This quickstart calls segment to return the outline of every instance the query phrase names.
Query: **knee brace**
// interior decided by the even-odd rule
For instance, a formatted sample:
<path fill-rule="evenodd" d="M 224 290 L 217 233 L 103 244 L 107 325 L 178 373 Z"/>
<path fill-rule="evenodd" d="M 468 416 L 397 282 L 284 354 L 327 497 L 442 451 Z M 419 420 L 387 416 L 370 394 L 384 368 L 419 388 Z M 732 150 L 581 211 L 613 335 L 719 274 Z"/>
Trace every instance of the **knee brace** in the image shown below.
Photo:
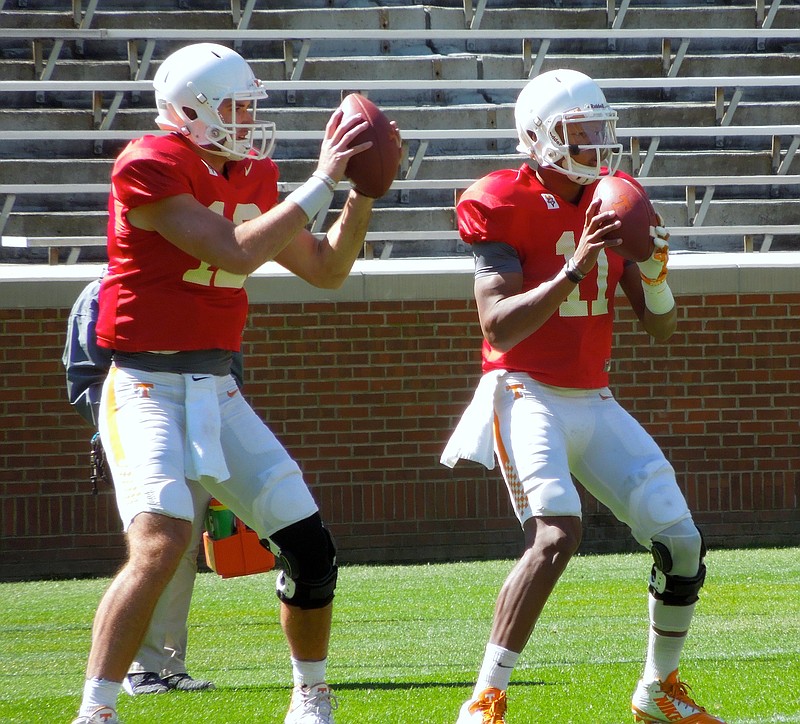
<path fill-rule="evenodd" d="M 323 608 L 333 600 L 338 574 L 336 562 L 336 546 L 330 533 L 324 526 L 318 512 L 275 533 L 271 538 L 262 540 L 262 544 L 272 552 L 276 559 L 276 566 L 280 571 L 276 584 L 277 596 L 282 602 L 305 610 Z"/>
<path fill-rule="evenodd" d="M 685 606 L 695 603 L 699 598 L 698 593 L 704 583 L 706 572 L 704 561 L 706 548 L 701 532 L 688 520 L 693 529 L 690 535 L 678 535 L 677 525 L 658 535 L 664 540 L 652 540 L 651 550 L 654 560 L 649 582 L 649 590 L 652 595 L 666 605 Z M 676 567 L 674 553 L 680 552 L 686 553 L 689 546 L 693 547 L 695 555 L 699 558 L 695 575 L 689 576 L 677 575 L 671 572 Z M 696 546 L 696 536 L 699 536 L 699 555 Z M 677 524 L 687 529 L 687 524 Z"/>

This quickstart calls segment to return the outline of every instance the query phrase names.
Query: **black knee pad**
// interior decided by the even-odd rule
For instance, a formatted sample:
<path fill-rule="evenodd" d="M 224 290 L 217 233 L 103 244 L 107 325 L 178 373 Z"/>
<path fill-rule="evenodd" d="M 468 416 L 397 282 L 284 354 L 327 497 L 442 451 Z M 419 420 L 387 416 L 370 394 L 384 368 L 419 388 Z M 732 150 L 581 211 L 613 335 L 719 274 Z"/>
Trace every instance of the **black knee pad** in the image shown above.
<path fill-rule="evenodd" d="M 309 517 L 277 532 L 269 539 L 260 542 L 276 556 L 276 566 L 280 571 L 276 585 L 278 598 L 285 604 L 308 610 L 326 607 L 333 599 L 338 573 L 336 562 L 336 546 L 330 533 L 324 526 L 318 512 Z"/>
<path fill-rule="evenodd" d="M 661 571 L 654 565 L 651 571 L 649 586 L 650 593 L 657 599 L 663 601 L 664 605 L 683 606 L 691 605 L 699 599 L 699 591 L 704 583 L 706 572 L 705 564 L 701 564 L 696 575 L 692 577 L 672 576 Z"/>
<path fill-rule="evenodd" d="M 706 567 L 703 561 L 707 550 L 700 529 L 701 547 L 699 564 L 697 573 L 692 577 L 671 575 L 673 564 L 671 553 L 666 545 L 659 541 L 653 541 L 651 550 L 654 560 L 649 582 L 649 591 L 657 599 L 662 601 L 665 605 L 684 606 L 690 605 L 699 600 L 699 591 L 704 583 L 706 572 Z"/>

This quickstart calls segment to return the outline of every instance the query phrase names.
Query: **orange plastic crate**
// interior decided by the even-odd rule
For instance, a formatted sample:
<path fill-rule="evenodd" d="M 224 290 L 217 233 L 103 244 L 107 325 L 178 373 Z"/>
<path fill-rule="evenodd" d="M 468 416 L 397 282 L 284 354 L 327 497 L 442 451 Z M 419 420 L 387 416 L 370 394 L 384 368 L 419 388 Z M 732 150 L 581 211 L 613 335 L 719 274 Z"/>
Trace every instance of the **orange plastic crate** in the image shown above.
<path fill-rule="evenodd" d="M 236 517 L 235 522 L 235 531 L 232 535 L 219 539 L 214 539 L 210 537 L 207 531 L 203 533 L 203 541 L 206 560 L 209 567 L 223 578 L 227 578 L 248 575 L 265 572 L 273 569 L 275 565 L 275 556 L 260 544 L 257 533 L 248 527 Z"/>

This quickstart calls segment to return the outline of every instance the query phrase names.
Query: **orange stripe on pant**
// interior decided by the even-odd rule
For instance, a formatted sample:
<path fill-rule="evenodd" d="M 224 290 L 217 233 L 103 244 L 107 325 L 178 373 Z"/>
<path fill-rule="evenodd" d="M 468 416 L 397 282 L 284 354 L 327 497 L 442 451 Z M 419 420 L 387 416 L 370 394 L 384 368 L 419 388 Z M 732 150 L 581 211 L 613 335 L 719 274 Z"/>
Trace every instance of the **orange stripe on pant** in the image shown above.
<path fill-rule="evenodd" d="M 500 433 L 499 418 L 495 412 L 493 419 L 494 436 L 497 448 L 497 452 L 501 467 L 502 473 L 511 497 L 512 504 L 519 520 L 523 520 L 530 511 L 528 501 L 516 470 L 510 459 Z"/>

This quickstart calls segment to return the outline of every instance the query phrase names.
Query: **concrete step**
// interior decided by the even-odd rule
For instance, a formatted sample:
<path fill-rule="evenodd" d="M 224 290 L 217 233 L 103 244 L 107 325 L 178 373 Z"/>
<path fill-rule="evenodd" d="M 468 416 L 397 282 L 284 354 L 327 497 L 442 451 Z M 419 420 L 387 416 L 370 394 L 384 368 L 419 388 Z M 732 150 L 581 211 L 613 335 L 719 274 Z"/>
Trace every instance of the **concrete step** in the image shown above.
<path fill-rule="evenodd" d="M 708 151 L 679 151 L 658 153 L 649 176 L 665 176 L 676 177 L 696 175 L 767 175 L 773 172 L 770 151 L 728 151 L 720 149 Z M 519 153 L 504 154 L 434 156 L 426 157 L 420 168 L 417 178 L 426 179 L 457 178 L 477 178 L 497 169 L 518 167 L 524 160 Z M 624 171 L 631 173 L 630 157 L 624 154 L 620 168 Z M 789 173 L 800 174 L 800 159 L 796 158 Z"/>
<path fill-rule="evenodd" d="M 55 159 L 48 157 L 34 159 L 26 158 L 13 158 L 0 161 L 0 183 L 7 184 L 28 184 L 40 181 L 52 184 L 87 184 L 108 183 L 113 163 L 112 159 Z"/>
<path fill-rule="evenodd" d="M 13 213 L 38 212 L 47 213 L 72 210 L 91 211 L 105 211 L 106 194 L 87 194 L 79 190 L 72 194 L 24 194 L 17 197 Z M 719 185 L 715 190 L 712 205 L 724 201 L 740 201 L 754 204 L 779 200 L 794 202 L 800 197 L 800 184 L 784 185 L 730 185 Z M 375 205 L 379 208 L 413 209 L 434 206 L 453 206 L 460 189 L 428 188 L 417 188 L 390 191 Z M 685 207 L 687 188 L 683 186 L 648 186 L 648 194 L 654 202 L 678 202 Z M 308 177 L 313 164 L 293 162 L 281 164 L 281 177 L 285 182 L 302 181 Z M 471 163 L 463 179 L 474 179 L 498 168 L 516 168 L 522 164 L 522 158 L 513 158 L 507 164 L 485 163 L 482 169 Z M 72 183 L 107 183 L 109 177 L 99 178 L 95 177 L 84 181 L 76 177 Z M 708 175 L 727 176 L 723 167 L 709 167 Z M 705 190 L 704 186 L 694 186 L 697 204 L 701 203 Z M 695 214 L 698 209 L 684 209 L 684 215 L 687 219 Z M 49 183 L 59 183 L 54 175 L 52 182 L 48 176 Z M 656 178 L 665 174 L 655 173 L 649 176 Z M 0 169 L 6 171 L 6 165 L 0 165 Z M 686 184 L 692 184 L 690 175 Z M 10 178 L 7 183 L 15 183 Z"/>
<path fill-rule="evenodd" d="M 88 159 L 97 158 L 114 159 L 125 145 L 125 141 L 104 141 L 96 144 L 91 141 L 16 141 L 12 144 L 0 144 L 0 160 L 14 158 L 24 155 L 65 159 L 79 157 Z M 679 152 L 686 154 L 688 158 L 719 154 L 721 158 L 737 153 L 770 154 L 770 139 L 725 139 L 721 146 L 717 148 L 713 138 L 704 140 L 702 144 L 695 139 L 679 144 L 662 141 L 655 157 L 654 171 L 659 168 L 660 160 L 665 154 Z M 430 143 L 422 164 L 423 169 L 439 156 L 447 163 L 453 157 L 468 156 L 479 161 L 484 157 L 491 159 L 499 155 L 515 156 L 516 139 L 477 140 L 468 144 L 460 139 L 455 138 Z M 291 142 L 279 141 L 273 156 L 280 166 L 288 159 L 304 159 L 309 162 L 316 160 L 319 149 L 319 142 Z M 417 151 L 417 142 L 409 142 L 409 157 L 413 158 Z M 706 175 L 709 171 L 697 168 L 694 173 Z M 648 144 L 644 143 L 642 151 L 646 150 Z M 463 174 L 451 174 L 452 178 Z M 795 160 L 795 169 L 800 162 Z M 685 169 L 681 175 L 689 172 Z"/>
<path fill-rule="evenodd" d="M 707 176 L 757 176 L 774 174 L 771 149 L 756 151 L 715 149 L 698 151 L 659 151 L 647 175 L 676 177 Z M 108 183 L 114 153 L 103 159 L 73 161 L 66 150 L 61 156 L 51 153 L 39 155 L 48 161 L 21 159 L 17 156 L 0 161 L 0 176 L 4 183 L 30 184 L 32 179 L 46 179 L 51 183 Z M 497 169 L 518 167 L 524 159 L 512 149 L 507 153 L 426 155 L 417 174 L 417 179 L 475 179 Z M 316 166 L 316 158 L 285 157 L 277 158 L 283 182 L 305 181 Z M 722 196 L 746 198 L 765 194 L 763 187 L 720 188 L 717 193 Z M 683 187 L 659 188 L 651 192 L 660 198 L 683 198 Z M 410 190 L 411 202 L 416 203 L 417 194 L 434 194 L 445 203 L 451 203 L 450 192 L 429 190 L 421 191 Z M 787 186 L 770 190 L 770 194 L 779 196 L 800 195 L 797 190 Z M 800 175 L 800 157 L 796 157 L 788 170 L 789 174 Z M 624 154 L 620 168 L 624 171 L 631 172 L 630 155 Z M 22 203 L 25 197 L 21 196 L 17 203 Z M 402 169 L 398 178 L 405 177 Z"/>
<path fill-rule="evenodd" d="M 612 54 L 605 50 L 594 53 L 576 51 L 574 46 L 567 52 L 560 52 L 552 47 L 547 53 L 541 67 L 542 72 L 562 68 L 569 68 L 583 72 L 596 79 L 617 78 L 656 78 L 664 76 L 660 45 L 655 43 L 648 53 L 621 52 Z M 690 47 L 691 52 L 686 54 L 680 68 L 679 77 L 702 77 L 751 75 L 796 75 L 798 71 L 799 48 L 789 52 L 719 52 L 697 53 Z M 510 54 L 485 54 L 481 56 L 483 77 L 500 79 L 524 77 L 521 57 Z"/>
<path fill-rule="evenodd" d="M 302 80 L 334 80 L 345 78 L 364 80 L 439 80 L 478 79 L 477 54 L 441 55 L 430 51 L 411 55 L 385 58 L 379 54 L 366 52 L 354 56 L 354 49 L 339 46 L 339 53 L 309 57 L 304 66 Z M 131 79 L 125 54 L 116 59 L 72 58 L 62 55 L 53 72 L 52 80 L 102 80 Z M 246 53 L 247 58 L 257 77 L 265 81 L 286 79 L 282 50 L 277 43 L 275 48 Z M 3 79 L 14 80 L 34 79 L 32 60 L 28 57 L 22 60 L 4 61 L 2 67 L 9 69 Z M 147 77 L 151 80 L 163 56 L 158 56 L 151 67 Z"/>
<path fill-rule="evenodd" d="M 102 159 L 113 160 L 126 145 L 127 141 L 108 141 L 96 142 L 89 140 L 70 140 L 66 141 L 58 140 L 44 140 L 4 142 L 0 131 L 0 160 L 16 158 L 23 156 L 33 159 L 46 157 L 54 159 Z"/>
<path fill-rule="evenodd" d="M 105 235 L 108 216 L 99 210 L 76 210 L 71 212 L 67 211 L 58 211 L 48 212 L 34 211 L 14 213 L 10 217 L 3 231 L 3 235 L 39 236 L 97 236 Z"/>
<path fill-rule="evenodd" d="M 458 240 L 431 240 L 391 242 L 391 248 L 387 250 L 388 243 L 379 241 L 371 244 L 372 255 L 376 258 L 387 252 L 393 258 L 404 258 L 470 256 L 469 247 Z M 673 239 L 671 249 L 673 254 L 683 252 L 740 252 L 744 250 L 743 237 L 738 235 L 685 237 L 679 240 Z M 47 264 L 49 260 L 47 248 L 24 249 L 0 247 L 0 263 L 29 264 Z M 107 255 L 104 246 L 79 248 L 79 263 L 103 263 L 107 261 Z M 790 235 L 773 237 L 770 247 L 772 251 L 796 251 L 800 246 L 800 239 Z M 70 248 L 59 249 L 59 263 L 66 263 L 70 255 Z M 754 250 L 759 251 L 764 236 L 759 235 L 753 238 Z"/>
<path fill-rule="evenodd" d="M 0 159 L 0 178 L 4 184 L 28 184 L 33 179 L 45 179 L 52 184 L 78 183 L 83 184 L 103 184 L 109 182 L 113 159 L 59 159 L 45 156 L 37 159 L 19 158 Z M 431 157 L 422 164 L 418 179 L 477 178 L 497 169 L 518 166 L 522 161 L 522 156 L 516 154 L 492 156 Z M 289 182 L 306 180 L 316 167 L 316 159 L 285 158 L 280 160 L 281 180 Z"/>
<path fill-rule="evenodd" d="M 384 2 L 379 3 L 351 2 L 332 11 L 328 3 L 292 3 L 287 7 L 278 7 L 272 2 L 266 7 L 257 5 L 250 22 L 249 28 L 324 28 L 383 27 L 392 28 L 429 27 L 433 29 L 448 29 L 465 26 L 463 2 L 412 5 Z M 195 2 L 148 2 L 146 10 L 140 10 L 127 3 L 104 2 L 95 14 L 91 27 L 207 27 L 212 24 L 216 27 L 231 26 L 232 16 L 227 3 L 206 3 L 202 8 Z M 728 3 L 652 3 L 628 8 L 622 28 L 694 27 L 707 28 L 754 28 L 758 25 L 753 0 L 739 5 Z M 485 10 L 481 19 L 480 29 L 553 28 L 605 28 L 607 24 L 606 4 L 601 2 L 555 5 L 551 2 L 504 3 L 493 2 Z M 56 27 L 58 22 L 71 24 L 72 14 L 60 2 L 52 8 L 37 2 L 37 8 L 10 8 L 4 12 L 6 27 L 27 27 L 25 21 L 35 15 L 39 27 Z M 784 1 L 773 22 L 775 28 L 795 28 L 799 7 Z"/>
<path fill-rule="evenodd" d="M 701 28 L 753 28 L 758 27 L 755 2 L 733 3 L 729 2 L 721 3 L 713 1 L 705 4 L 673 2 L 666 0 L 662 3 L 649 3 L 641 6 L 632 3 L 624 18 L 622 28 L 654 28 L 661 27 L 680 28 L 684 27 Z M 783 2 L 773 21 L 772 27 L 776 29 L 795 29 L 800 26 L 800 6 L 791 2 Z"/>
<path fill-rule="evenodd" d="M 227 0 L 147 0 L 147 7 L 155 11 L 167 11 L 182 8 L 197 11 L 220 10 L 231 6 Z M 21 8 L 30 13 L 53 12 L 65 12 L 66 3 L 62 0 L 7 0 L 5 12 Z M 100 5 L 107 10 L 131 10 L 135 4 L 130 0 L 101 0 Z M 276 0 L 274 4 L 289 7 L 313 4 L 315 0 L 296 0 L 281 2 Z M 317 5 L 326 0 L 316 0 Z M 84 0 L 83 5 L 84 11 L 87 4 Z M 273 5 L 273 0 L 268 1 Z"/>
<path fill-rule="evenodd" d="M 107 28 L 145 28 L 234 29 L 229 3 L 217 3 L 216 8 L 199 11 L 177 10 L 177 3 L 170 9 L 150 9 L 149 5 L 139 4 L 138 9 L 132 9 L 130 2 L 127 10 L 112 12 L 105 11 L 105 5 L 100 3 L 101 8 L 94 15 L 90 25 L 90 29 Z M 61 10 L 39 10 L 31 8 L 11 8 L 3 10 L 3 26 L 9 28 L 60 28 L 67 29 L 75 27 L 71 9 L 68 3 L 61 2 Z"/>
<path fill-rule="evenodd" d="M 73 235 L 80 236 L 104 235 L 107 218 L 106 210 L 77 208 L 76 204 L 65 209 L 49 211 L 35 210 L 15 213 L 9 219 L 3 234 L 20 235 Z M 711 202 L 703 225 L 792 224 L 800 224 L 800 201 L 796 197 L 787 199 L 720 199 Z M 439 230 L 455 228 L 455 218 L 452 204 L 437 206 L 431 204 L 405 207 L 387 204 L 389 200 L 385 198 L 376 207 L 370 231 L 421 231 L 434 229 Z M 677 200 L 664 200 L 654 199 L 654 205 L 664 218 L 668 226 L 686 226 L 691 220 L 684 202 Z"/>
<path fill-rule="evenodd" d="M 453 129 L 453 138 L 430 142 L 428 155 L 447 155 L 513 153 L 517 139 L 478 140 L 466 138 L 457 131 L 492 128 L 513 129 L 513 109 L 510 105 L 496 106 L 471 104 L 456 106 L 384 107 L 387 115 L 397 121 L 401 129 Z M 662 104 L 658 105 L 640 104 L 618 105 L 621 128 L 637 127 L 678 126 L 715 128 L 715 110 L 710 104 Z M 317 131 L 323 128 L 332 108 L 318 109 L 282 107 L 267 110 L 266 116 L 278 124 L 278 141 L 275 158 L 317 158 L 320 141 L 292 141 L 280 136 L 282 130 Z M 91 130 L 94 125 L 91 110 L 52 109 L 44 113 L 37 110 L 26 109 L 0 111 L 0 130 Z M 770 136 L 717 139 L 714 135 L 698 138 L 668 137 L 661 140 L 659 152 L 686 150 L 701 151 L 715 149 L 719 141 L 721 150 L 769 150 Z M 777 102 L 767 105 L 746 103 L 739 106 L 734 117 L 735 125 L 770 125 L 793 124 L 800 115 L 800 101 L 794 102 Z M 78 157 L 94 158 L 96 154 L 92 141 L 49 141 L 49 152 L 44 141 L 18 141 L 4 144 L 0 137 L 0 158 L 13 158 L 23 153 L 61 156 L 67 154 Z M 113 129 L 146 132 L 154 130 L 154 112 L 149 106 L 141 109 L 124 109 L 114 118 Z M 121 142 L 102 143 L 101 156 L 108 157 L 122 146 Z M 410 154 L 416 153 L 417 142 L 409 141 Z M 629 148 L 629 140 L 622 138 L 625 148 Z M 649 140 L 642 138 L 645 149 L 649 144 Z"/>
<path fill-rule="evenodd" d="M 374 81 L 386 80 L 445 81 L 443 90 L 385 89 L 368 91 L 370 98 L 380 105 L 458 104 L 488 102 L 496 104 L 514 104 L 519 90 L 486 88 L 481 90 L 459 88 L 459 80 L 515 80 L 525 76 L 521 57 L 466 54 L 395 57 L 377 62 L 374 57 L 344 58 L 332 57 L 309 59 L 304 66 L 303 81 L 335 81 L 340 78 Z M 800 64 L 800 53 L 788 54 L 736 55 L 687 57 L 681 69 L 681 77 L 738 76 L 745 67 L 748 76 L 795 75 Z M 610 78 L 656 78 L 662 75 L 660 56 L 586 56 L 549 54 L 542 67 L 543 71 L 564 67 L 586 72 L 599 80 Z M 130 70 L 126 60 L 106 61 L 66 59 L 56 64 L 52 79 L 65 81 L 130 80 Z M 656 89 L 608 88 L 605 95 L 612 104 L 640 102 L 713 102 L 714 88 L 701 87 L 669 90 Z M 34 91 L 2 93 L 4 107 L 88 107 L 91 97 L 87 91 L 45 92 L 43 103 Z M 335 107 L 342 93 L 335 88 L 330 90 L 294 90 L 290 98 L 285 91 L 273 91 L 271 104 L 299 107 Z M 769 102 L 800 99 L 800 86 L 781 87 L 746 87 L 745 100 Z M 4 80 L 35 81 L 33 65 L 29 60 L 0 60 L 0 75 Z M 255 59 L 252 63 L 255 72 L 269 87 L 271 81 L 284 81 L 285 71 L 283 61 Z M 140 101 L 152 105 L 151 91 L 138 94 Z M 124 103 L 129 104 L 136 95 L 126 94 Z M 734 89 L 727 89 L 729 98 Z M 153 76 L 154 66 L 147 75 Z"/>
<path fill-rule="evenodd" d="M 106 232 L 107 214 L 99 211 L 72 210 L 68 211 L 38 212 L 32 211 L 12 215 L 3 231 L 4 235 L 55 236 L 104 236 Z M 454 211 L 451 207 L 430 207 L 409 209 L 387 208 L 378 207 L 374 210 L 369 231 L 394 231 L 442 229 L 454 229 Z M 331 222 L 334 217 L 332 213 L 327 220 Z"/>
<path fill-rule="evenodd" d="M 793 199 L 765 199 L 751 201 L 737 200 L 726 200 L 712 201 L 702 225 L 708 226 L 721 225 L 762 225 L 779 223 L 786 224 L 800 224 L 800 201 Z M 689 221 L 684 206 L 676 202 L 662 202 L 655 205 L 670 226 L 686 225 Z"/>
<path fill-rule="evenodd" d="M 92 194 L 77 193 L 55 195 L 50 198 L 36 195 L 19 196 L 4 234 L 22 222 L 27 229 L 51 227 L 59 215 L 74 213 L 98 214 L 103 219 L 107 198 L 105 194 Z M 384 215 L 392 215 L 391 231 L 421 230 L 429 227 L 423 225 L 422 218 L 429 214 L 429 208 L 453 209 L 458 194 L 451 189 L 409 189 L 401 195 L 399 191 L 390 191 L 375 207 Z M 756 223 L 745 220 L 737 222 L 723 220 L 731 218 L 725 204 L 734 203 L 737 209 L 761 209 L 766 203 L 771 212 L 783 213 L 788 209 L 797 209 L 800 183 L 789 187 L 776 187 L 777 192 L 774 196 L 768 187 L 717 187 L 710 206 L 706 223 Z M 686 226 L 698 213 L 705 189 L 697 187 L 695 206 L 687 208 L 684 187 L 678 187 L 665 190 L 650 187 L 649 195 L 657 209 L 663 213 L 662 206 L 671 208 L 668 224 Z M 763 223 L 791 223 L 780 216 L 781 222 L 772 221 Z M 786 207 L 773 206 L 781 201 Z M 101 226 L 91 222 L 96 230 Z M 411 223 L 412 227 L 402 227 L 406 223 Z M 410 220 L 405 214 L 414 215 Z M 373 230 L 380 228 L 371 226 Z"/>
<path fill-rule="evenodd" d="M 217 9 L 228 6 L 227 0 L 148 0 L 148 6 L 156 10 L 167 10 L 179 8 L 195 10 Z M 331 0 L 261 0 L 256 5 L 257 10 L 267 5 L 271 10 L 292 11 L 299 9 L 330 9 Z M 647 8 L 703 8 L 713 4 L 714 0 L 650 0 L 642 5 Z M 542 8 L 553 8 L 554 0 L 492 0 L 490 7 L 503 9 Z M 409 0 L 347 0 L 347 6 L 363 8 L 407 6 Z M 605 0 L 571 0 L 569 6 L 591 9 L 605 8 Z M 36 8 L 40 10 L 63 10 L 63 0 L 36 0 Z M 123 10 L 131 8 L 131 0 L 103 0 L 103 8 L 111 10 Z M 435 0 L 435 8 L 463 9 L 463 0 Z M 753 0 L 725 0 L 725 7 L 753 8 Z M 9 0 L 9 4 L 17 5 L 17 0 Z"/>
<path fill-rule="evenodd" d="M 334 10 L 328 7 L 318 8 L 294 9 L 289 12 L 284 8 L 275 8 L 272 3 L 264 3 L 254 10 L 248 28 L 253 30 L 264 29 L 287 30 L 317 29 L 334 30 L 424 30 L 430 26 L 427 6 L 420 4 L 349 7 L 339 7 Z M 464 28 L 464 11 L 452 10 L 445 13 L 454 17 L 460 16 L 460 27 Z M 458 23 L 448 24 L 450 28 L 459 27 Z"/>
<path fill-rule="evenodd" d="M 759 176 L 773 173 L 771 152 L 709 151 L 705 152 L 670 152 L 657 155 L 649 176 L 689 176 L 693 173 L 705 175 Z M 15 158 L 0 161 L 0 178 L 7 184 L 28 184 L 32 178 L 45 179 L 50 183 L 105 184 L 109 182 L 112 159 L 55 159 L 49 156 L 37 159 Z M 523 156 L 516 154 L 494 155 L 426 156 L 417 175 L 418 180 L 447 179 L 475 179 L 498 169 L 515 168 L 522 164 Z M 733 198 L 800 197 L 799 190 L 793 186 L 770 187 L 741 185 L 732 187 L 718 187 L 715 198 Z M 285 158 L 280 160 L 281 180 L 288 182 L 304 181 L 316 167 L 316 159 Z M 443 203 L 452 203 L 452 192 L 446 190 L 412 189 L 408 192 L 410 205 L 419 205 L 421 199 L 432 197 L 443 199 Z M 653 198 L 672 199 L 684 199 L 685 187 L 663 187 L 651 189 Z M 800 176 L 800 159 L 795 159 L 789 172 Z M 620 170 L 630 172 L 630 158 L 624 155 Z M 47 203 L 40 198 L 31 203 L 47 209 Z M 103 208 L 104 200 L 99 197 L 95 199 L 98 209 Z M 25 204 L 24 197 L 20 195 L 16 205 Z M 392 196 L 391 203 L 401 204 L 400 199 Z M 53 196 L 48 203 L 55 204 L 58 197 Z"/>
<path fill-rule="evenodd" d="M 481 103 L 396 106 L 380 103 L 383 112 L 403 129 L 430 130 L 452 129 L 457 130 L 514 129 L 514 105 Z M 683 126 L 690 128 L 714 128 L 717 124 L 714 102 L 698 103 L 693 102 L 663 101 L 656 103 L 614 103 L 619 115 L 618 127 L 622 129 L 634 127 Z M 0 110 L 0 130 L 71 130 L 90 129 L 94 126 L 92 110 L 86 105 L 83 109 L 34 107 Z M 800 97 L 793 100 L 764 103 L 740 102 L 734 112 L 732 126 L 795 125 L 800 117 Z M 263 104 L 262 116 L 275 122 L 279 131 L 320 131 L 338 104 L 337 98 L 331 104 L 321 108 Z M 124 107 L 115 115 L 111 129 L 153 132 L 155 112 L 149 98 L 142 98 L 136 107 Z"/>
<path fill-rule="evenodd" d="M 71 7 L 65 3 L 57 3 L 57 7 L 48 9 L 41 9 L 22 7 L 6 2 L 3 8 L 3 28 L 16 29 L 42 28 L 69 29 L 75 28 Z M 0 48 L 15 47 L 26 47 L 28 42 L 17 39 L 1 39 Z"/>
<path fill-rule="evenodd" d="M 670 151 L 657 153 L 649 175 L 654 176 L 728 175 L 767 175 L 773 173 L 772 164 L 772 156 L 770 150 L 754 151 L 714 149 L 702 151 Z M 800 161 L 794 160 L 792 173 L 800 174 Z M 630 172 L 629 159 L 624 156 L 622 169 Z"/>

